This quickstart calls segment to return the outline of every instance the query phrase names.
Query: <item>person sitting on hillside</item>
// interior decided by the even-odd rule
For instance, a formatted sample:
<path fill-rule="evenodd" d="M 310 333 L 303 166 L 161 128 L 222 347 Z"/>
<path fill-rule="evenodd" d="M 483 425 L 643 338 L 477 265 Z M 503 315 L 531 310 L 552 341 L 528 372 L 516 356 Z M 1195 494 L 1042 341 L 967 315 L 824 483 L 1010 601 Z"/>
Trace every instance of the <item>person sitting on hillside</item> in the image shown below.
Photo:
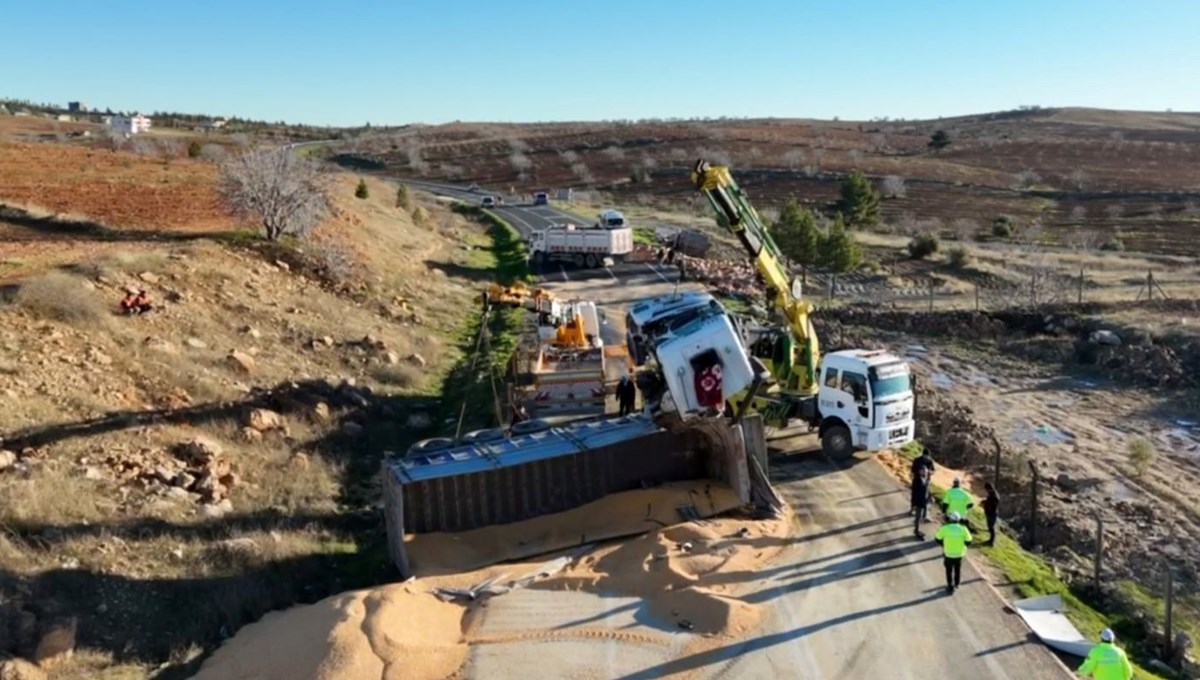
<path fill-rule="evenodd" d="M 121 302 L 121 309 L 123 313 L 129 315 L 146 313 L 152 310 L 152 305 L 145 290 L 135 290 L 130 287 Z"/>

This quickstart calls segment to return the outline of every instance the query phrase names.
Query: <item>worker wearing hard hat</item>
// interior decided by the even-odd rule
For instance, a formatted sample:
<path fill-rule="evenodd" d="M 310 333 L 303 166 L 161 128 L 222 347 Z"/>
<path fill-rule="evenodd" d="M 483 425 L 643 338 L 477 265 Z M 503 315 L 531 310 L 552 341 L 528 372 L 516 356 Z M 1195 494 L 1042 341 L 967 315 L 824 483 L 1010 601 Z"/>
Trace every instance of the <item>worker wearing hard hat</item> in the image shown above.
<path fill-rule="evenodd" d="M 972 496 L 962 487 L 960 478 L 955 477 L 952 484 L 952 488 L 946 491 L 942 500 L 942 505 L 945 512 L 949 514 L 956 513 L 962 518 L 965 519 L 969 510 L 975 505 Z"/>
<path fill-rule="evenodd" d="M 1133 668 L 1124 651 L 1115 645 L 1115 636 L 1112 630 L 1106 628 L 1101 633 L 1101 642 L 1092 648 L 1084 662 L 1076 671 L 1079 675 L 1097 680 L 1131 680 L 1133 676 Z"/>
<path fill-rule="evenodd" d="M 945 574 L 946 573 L 947 593 L 952 595 L 961 583 L 961 571 L 962 561 L 966 557 L 967 547 L 971 542 L 972 538 L 969 530 L 962 522 L 962 516 L 957 512 L 949 512 L 948 522 L 938 529 L 934 538 L 943 548 Z"/>

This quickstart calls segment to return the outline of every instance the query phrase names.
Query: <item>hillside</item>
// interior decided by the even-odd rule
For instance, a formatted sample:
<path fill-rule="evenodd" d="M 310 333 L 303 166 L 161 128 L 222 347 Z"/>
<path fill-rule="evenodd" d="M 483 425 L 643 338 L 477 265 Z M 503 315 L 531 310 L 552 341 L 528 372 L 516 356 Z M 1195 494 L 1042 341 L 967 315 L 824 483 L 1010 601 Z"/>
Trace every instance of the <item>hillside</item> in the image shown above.
<path fill-rule="evenodd" d="M 985 231 L 996 217 L 1007 214 L 1026 226 L 1036 222 L 1045 228 L 1048 239 L 1061 242 L 1080 229 L 1097 232 L 1101 241 L 1119 232 L 1130 249 L 1194 256 L 1198 251 L 1191 234 L 1200 221 L 1200 114 L 1131 112 L 1068 108 L 1023 110 L 927 121 L 824 121 L 793 119 L 526 124 L 451 124 L 359 138 L 344 148 L 343 163 L 381 164 L 393 171 L 427 178 L 515 188 L 523 192 L 556 187 L 596 188 L 613 194 L 614 202 L 696 205 L 686 176 L 691 164 L 700 157 L 734 166 L 742 186 L 766 208 L 794 195 L 818 208 L 836 199 L 840 178 L 856 167 L 879 182 L 888 176 L 901 179 L 907 195 L 884 201 L 884 218 L 893 229 L 935 228 L 947 231 Z M 949 134 L 950 144 L 938 152 L 927 147 L 932 134 L 939 129 Z"/>
<path fill-rule="evenodd" d="M 268 246 L 224 216 L 216 202 L 216 168 L 202 161 L 171 160 L 56 144 L 0 143 L 0 346 L 0 622 L 0 656 L 44 657 L 55 678 L 144 677 L 166 665 L 186 670 L 202 651 L 269 610 L 377 581 L 384 567 L 376 489 L 379 461 L 439 418 L 437 395 L 458 359 L 482 271 L 496 264 L 483 229 L 431 202 L 396 208 L 394 186 L 370 179 L 370 199 L 353 198 L 357 177 L 339 175 L 333 186 L 338 212 L 307 241 Z M 145 316 L 118 316 L 117 304 L 129 285 L 146 289 L 158 309 Z"/>

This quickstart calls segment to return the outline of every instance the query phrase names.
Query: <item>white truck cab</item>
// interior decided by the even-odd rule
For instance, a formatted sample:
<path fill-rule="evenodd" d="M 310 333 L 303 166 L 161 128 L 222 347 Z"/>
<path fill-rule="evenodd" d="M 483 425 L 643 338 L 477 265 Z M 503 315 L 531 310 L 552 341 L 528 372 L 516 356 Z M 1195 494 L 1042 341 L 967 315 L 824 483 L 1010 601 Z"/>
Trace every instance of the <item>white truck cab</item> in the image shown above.
<path fill-rule="evenodd" d="M 665 391 L 659 403 L 664 412 L 675 413 L 683 420 L 722 412 L 731 397 L 750 387 L 756 376 L 751 360 L 727 314 L 718 309 L 714 309 L 677 329 L 654 348 L 654 355 L 660 369 Z"/>
<path fill-rule="evenodd" d="M 847 456 L 855 450 L 875 451 L 902 446 L 914 439 L 914 396 L 909 365 L 902 359 L 884 350 L 844 350 L 823 355 L 820 370 L 820 386 L 817 398 L 818 425 L 823 449 L 835 457 Z"/>
<path fill-rule="evenodd" d="M 689 320 L 706 308 L 714 308 L 719 311 L 724 311 L 722 306 L 711 294 L 700 292 L 686 292 L 646 299 L 633 304 L 628 310 L 625 317 L 626 341 L 630 356 L 635 366 L 642 366 L 649 357 L 655 341 L 668 330 L 674 321 L 682 317 Z"/>

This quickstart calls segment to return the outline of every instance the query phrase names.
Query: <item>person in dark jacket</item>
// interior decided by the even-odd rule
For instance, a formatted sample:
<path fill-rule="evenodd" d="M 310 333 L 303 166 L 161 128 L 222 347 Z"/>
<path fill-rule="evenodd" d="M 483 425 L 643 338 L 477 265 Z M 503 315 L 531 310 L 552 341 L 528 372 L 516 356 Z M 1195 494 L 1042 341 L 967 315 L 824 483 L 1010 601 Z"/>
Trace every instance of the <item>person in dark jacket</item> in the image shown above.
<path fill-rule="evenodd" d="M 930 491 L 929 482 L 931 478 L 928 474 L 921 474 L 914 477 L 912 483 L 912 499 L 914 519 L 914 534 L 917 539 L 924 540 L 925 536 L 921 529 L 921 524 L 928 519 L 928 505 L 930 498 Z"/>
<path fill-rule="evenodd" d="M 910 511 L 910 515 L 918 514 L 918 492 L 917 488 L 919 480 L 925 480 L 921 483 L 922 491 L 920 496 L 923 501 L 921 508 L 928 505 L 928 488 L 935 466 L 933 459 L 927 449 L 923 449 L 921 454 L 913 460 L 911 468 L 912 486 L 912 497 Z"/>
<path fill-rule="evenodd" d="M 632 414 L 635 408 L 636 396 L 636 386 L 630 378 L 628 374 L 623 374 L 616 388 L 616 396 L 618 401 L 619 411 L 619 416 L 624 416 Z"/>
<path fill-rule="evenodd" d="M 995 527 L 998 519 L 1000 500 L 997 492 L 992 483 L 989 482 L 985 484 L 986 497 L 982 502 L 982 506 L 985 513 L 989 537 L 985 545 L 989 546 L 993 546 L 995 541 L 996 533 Z"/>

